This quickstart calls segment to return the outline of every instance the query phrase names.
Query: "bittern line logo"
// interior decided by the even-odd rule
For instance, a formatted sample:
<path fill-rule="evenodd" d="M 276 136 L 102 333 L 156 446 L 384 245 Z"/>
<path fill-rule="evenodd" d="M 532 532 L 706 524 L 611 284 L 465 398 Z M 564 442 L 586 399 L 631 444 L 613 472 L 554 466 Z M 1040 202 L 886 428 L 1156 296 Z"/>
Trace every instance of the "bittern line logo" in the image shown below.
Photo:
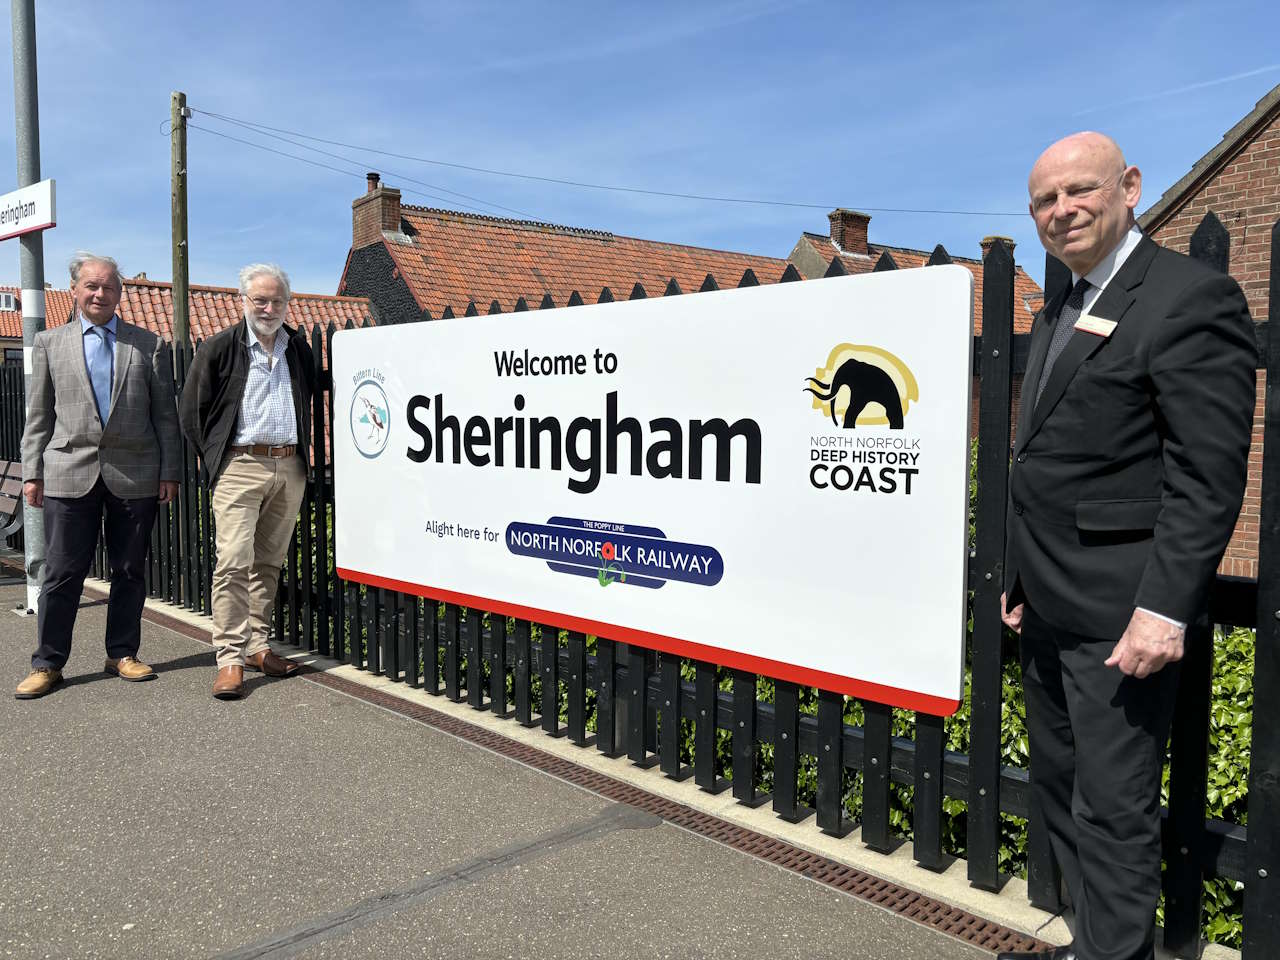
<path fill-rule="evenodd" d="M 371 377 L 359 381 L 353 395 L 349 417 L 351 433 L 356 447 L 362 456 L 371 459 L 378 457 L 386 447 L 390 435 L 389 403 L 385 393 L 378 380 Z"/>
<path fill-rule="evenodd" d="M 918 385 L 910 369 L 895 355 L 878 347 L 841 343 L 831 351 L 824 367 L 817 368 L 803 389 L 814 396 L 811 408 L 831 417 L 832 422 L 845 428 L 888 425 L 892 429 L 901 431 L 910 404 L 919 401 Z"/>

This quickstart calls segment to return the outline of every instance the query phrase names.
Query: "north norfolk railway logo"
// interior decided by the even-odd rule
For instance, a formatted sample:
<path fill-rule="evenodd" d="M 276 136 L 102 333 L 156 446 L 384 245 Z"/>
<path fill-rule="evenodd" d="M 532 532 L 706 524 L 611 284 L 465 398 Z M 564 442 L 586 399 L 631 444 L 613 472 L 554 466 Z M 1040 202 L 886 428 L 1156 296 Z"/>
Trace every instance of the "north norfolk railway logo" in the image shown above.
<path fill-rule="evenodd" d="M 813 396 L 812 409 L 830 417 L 833 423 L 844 428 L 887 426 L 894 430 L 902 430 L 909 406 L 919 400 L 918 386 L 915 377 L 903 361 L 880 347 L 842 343 L 833 348 L 824 366 L 816 368 L 802 389 Z"/>
<path fill-rule="evenodd" d="M 359 453 L 367 459 L 377 458 L 386 448 L 390 433 L 389 402 L 380 382 L 384 378 L 376 371 L 362 371 L 353 395 L 349 417 L 349 422 L 352 438 Z"/>
<path fill-rule="evenodd" d="M 616 583 L 658 590 L 670 581 L 711 588 L 719 583 L 724 573 L 724 561 L 718 550 L 708 545 L 673 541 L 661 529 L 631 524 L 552 516 L 544 523 L 510 522 L 506 531 L 507 548 L 512 554 L 541 560 L 553 572 L 594 579 L 602 588 Z"/>

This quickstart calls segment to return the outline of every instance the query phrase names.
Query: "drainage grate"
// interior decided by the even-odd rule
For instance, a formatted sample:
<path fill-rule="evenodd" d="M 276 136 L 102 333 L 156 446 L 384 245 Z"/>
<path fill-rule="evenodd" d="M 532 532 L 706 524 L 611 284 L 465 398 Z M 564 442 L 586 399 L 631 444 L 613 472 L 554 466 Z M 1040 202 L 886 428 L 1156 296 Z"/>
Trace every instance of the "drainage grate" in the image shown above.
<path fill-rule="evenodd" d="M 728 846 L 992 952 L 1051 950 L 1052 945 L 854 868 L 660 796 L 436 710 L 304 665 L 298 676 L 430 726 L 510 758 L 607 798 L 652 813 L 669 823 Z M 207 644 L 208 632 L 149 607 L 144 612 L 145 619 Z"/>

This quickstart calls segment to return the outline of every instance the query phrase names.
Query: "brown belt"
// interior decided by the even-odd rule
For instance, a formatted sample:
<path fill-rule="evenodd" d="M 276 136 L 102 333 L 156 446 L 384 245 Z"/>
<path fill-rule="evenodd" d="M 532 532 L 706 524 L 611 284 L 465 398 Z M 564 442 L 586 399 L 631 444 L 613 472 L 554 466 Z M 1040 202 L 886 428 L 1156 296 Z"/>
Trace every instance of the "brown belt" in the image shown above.
<path fill-rule="evenodd" d="M 263 444 L 253 444 L 249 445 L 234 445 L 230 447 L 232 453 L 247 453 L 258 456 L 263 456 L 275 459 L 287 458 L 294 455 L 297 449 L 296 445 L 274 446 Z"/>

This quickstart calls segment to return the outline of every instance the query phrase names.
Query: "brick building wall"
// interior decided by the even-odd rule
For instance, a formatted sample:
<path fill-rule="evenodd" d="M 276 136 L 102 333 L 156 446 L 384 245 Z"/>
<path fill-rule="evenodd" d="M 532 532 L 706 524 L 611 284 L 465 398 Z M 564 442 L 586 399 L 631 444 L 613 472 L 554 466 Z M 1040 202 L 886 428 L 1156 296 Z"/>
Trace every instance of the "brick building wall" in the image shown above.
<path fill-rule="evenodd" d="M 1230 235 L 1230 272 L 1244 290 L 1253 318 L 1257 321 L 1267 320 L 1271 231 L 1280 214 L 1280 111 L 1250 142 L 1192 194 L 1148 228 L 1148 233 L 1161 244 L 1184 253 L 1188 252 L 1191 235 L 1208 212 L 1214 212 Z"/>
<path fill-rule="evenodd" d="M 1161 244 L 1186 254 L 1193 232 L 1210 210 L 1216 215 L 1230 235 L 1230 274 L 1242 285 L 1254 321 L 1267 321 L 1268 312 L 1271 231 L 1280 215 L 1280 109 L 1274 109 L 1271 116 L 1259 118 L 1259 125 L 1206 169 L 1201 180 L 1144 228 Z M 1224 574 L 1249 577 L 1257 576 L 1257 540 L 1260 511 L 1265 372 L 1259 371 L 1247 489 L 1241 514 L 1219 571 Z"/>

